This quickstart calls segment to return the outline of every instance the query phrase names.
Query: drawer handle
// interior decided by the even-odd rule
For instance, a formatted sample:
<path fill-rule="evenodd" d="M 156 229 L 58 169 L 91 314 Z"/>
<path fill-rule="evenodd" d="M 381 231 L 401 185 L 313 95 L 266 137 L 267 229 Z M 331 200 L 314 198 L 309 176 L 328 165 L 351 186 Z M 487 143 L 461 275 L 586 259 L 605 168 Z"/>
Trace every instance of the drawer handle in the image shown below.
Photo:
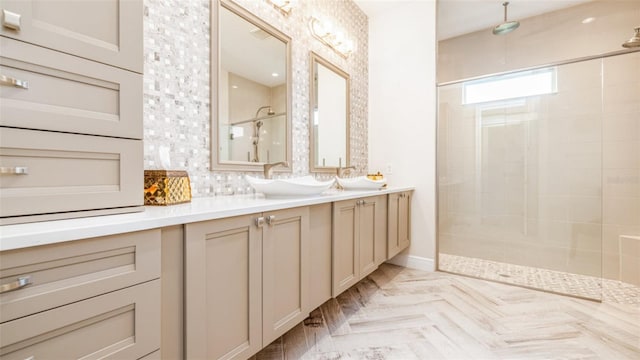
<path fill-rule="evenodd" d="M 255 224 L 257 227 L 261 227 L 263 226 L 265 222 L 265 218 L 263 217 L 259 217 L 255 219 Z"/>
<path fill-rule="evenodd" d="M 31 282 L 31 277 L 29 276 L 25 276 L 21 277 L 17 277 L 19 278 L 14 282 L 5 284 L 0 286 L 0 294 L 20 289 L 30 284 Z"/>
<path fill-rule="evenodd" d="M 28 173 L 28 167 L 16 166 L 18 167 L 0 167 L 0 174 L 19 175 L 27 175 Z"/>
<path fill-rule="evenodd" d="M 7 86 L 12 86 L 18 88 L 24 89 L 28 89 L 28 81 L 26 81 L 10 77 L 4 75 L 0 75 L 0 85 Z"/>
<path fill-rule="evenodd" d="M 21 15 L 10 11 L 6 10 L 3 9 L 3 26 L 7 28 L 19 31 L 21 28 Z"/>

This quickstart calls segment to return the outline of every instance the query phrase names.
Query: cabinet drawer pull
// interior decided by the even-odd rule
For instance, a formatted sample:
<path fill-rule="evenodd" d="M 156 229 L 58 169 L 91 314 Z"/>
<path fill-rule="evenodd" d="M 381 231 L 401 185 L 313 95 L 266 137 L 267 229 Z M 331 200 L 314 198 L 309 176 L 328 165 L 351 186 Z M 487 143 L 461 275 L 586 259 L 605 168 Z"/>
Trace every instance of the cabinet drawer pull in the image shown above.
<path fill-rule="evenodd" d="M 255 224 L 257 227 L 261 227 L 263 226 L 265 222 L 265 218 L 263 217 L 259 217 L 255 219 Z"/>
<path fill-rule="evenodd" d="M 267 217 L 266 216 L 266 221 L 268 225 L 273 225 L 275 222 L 276 217 L 275 215 L 271 215 Z"/>
<path fill-rule="evenodd" d="M 23 167 L 20 166 L 16 167 L 0 167 L 0 174 L 17 175 L 27 175 L 28 173 L 28 167 Z"/>
<path fill-rule="evenodd" d="M 24 277 L 19 277 L 16 281 L 2 285 L 0 287 L 0 294 L 20 289 L 30 284 L 31 282 L 31 277 L 29 276 L 22 276 Z"/>
<path fill-rule="evenodd" d="M 21 15 L 10 11 L 6 10 L 3 9 L 3 20 L 2 22 L 4 27 L 7 28 L 20 31 L 21 27 Z"/>
<path fill-rule="evenodd" d="M 23 89 L 28 89 L 28 81 L 26 81 L 18 79 L 3 75 L 0 75 L 0 85 L 6 86 L 10 86 Z"/>

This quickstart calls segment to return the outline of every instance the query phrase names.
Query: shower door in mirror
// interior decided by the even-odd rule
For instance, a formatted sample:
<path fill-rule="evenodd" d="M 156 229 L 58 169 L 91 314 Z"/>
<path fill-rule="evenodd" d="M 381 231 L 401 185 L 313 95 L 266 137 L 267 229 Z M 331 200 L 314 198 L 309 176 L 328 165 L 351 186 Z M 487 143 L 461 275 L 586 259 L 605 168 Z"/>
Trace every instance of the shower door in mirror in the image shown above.
<path fill-rule="evenodd" d="M 291 161 L 290 130 L 290 52 L 289 48 L 290 38 L 231 1 L 220 1 L 217 14 L 217 34 L 218 44 L 212 44 L 214 64 L 212 74 L 217 80 L 212 91 L 213 116 L 212 137 L 213 169 L 254 170 L 261 170 L 263 163 L 286 161 Z"/>

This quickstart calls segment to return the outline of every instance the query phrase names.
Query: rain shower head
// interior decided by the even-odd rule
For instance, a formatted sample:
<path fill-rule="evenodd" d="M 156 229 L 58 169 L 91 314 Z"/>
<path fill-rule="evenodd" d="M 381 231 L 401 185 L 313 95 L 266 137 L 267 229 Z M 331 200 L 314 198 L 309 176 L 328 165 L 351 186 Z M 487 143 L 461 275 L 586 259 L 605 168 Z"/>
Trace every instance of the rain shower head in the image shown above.
<path fill-rule="evenodd" d="M 504 8 L 504 22 L 494 27 L 492 31 L 494 35 L 504 35 L 513 31 L 519 27 L 520 23 L 517 21 L 508 21 L 507 18 L 507 8 L 509 4 L 509 2 L 505 2 L 502 4 Z"/>
<path fill-rule="evenodd" d="M 621 45 L 624 47 L 627 48 L 635 48 L 640 47 L 640 26 L 634 29 L 635 31 L 635 35 Z"/>

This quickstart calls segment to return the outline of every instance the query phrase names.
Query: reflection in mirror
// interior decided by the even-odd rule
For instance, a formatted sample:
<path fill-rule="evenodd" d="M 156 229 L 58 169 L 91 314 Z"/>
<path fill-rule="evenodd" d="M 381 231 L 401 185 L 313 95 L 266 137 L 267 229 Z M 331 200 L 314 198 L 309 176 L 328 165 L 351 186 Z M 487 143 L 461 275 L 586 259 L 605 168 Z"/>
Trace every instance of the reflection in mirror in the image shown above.
<path fill-rule="evenodd" d="M 289 68 L 290 38 L 232 2 L 223 0 L 219 3 L 217 35 L 219 46 L 212 46 L 213 51 L 218 50 L 218 55 L 211 54 L 214 61 L 212 76 L 217 77 L 217 87 L 212 90 L 212 104 L 218 104 L 213 114 L 212 134 L 214 169 L 253 170 L 261 170 L 263 163 L 286 161 L 291 161 L 290 130 L 290 72 Z"/>
<path fill-rule="evenodd" d="M 350 79 L 348 74 L 311 51 L 310 124 L 311 142 L 310 170 L 314 172 L 326 172 L 335 171 L 336 167 L 349 167 L 350 159 L 349 132 L 350 103 L 349 99 Z"/>

